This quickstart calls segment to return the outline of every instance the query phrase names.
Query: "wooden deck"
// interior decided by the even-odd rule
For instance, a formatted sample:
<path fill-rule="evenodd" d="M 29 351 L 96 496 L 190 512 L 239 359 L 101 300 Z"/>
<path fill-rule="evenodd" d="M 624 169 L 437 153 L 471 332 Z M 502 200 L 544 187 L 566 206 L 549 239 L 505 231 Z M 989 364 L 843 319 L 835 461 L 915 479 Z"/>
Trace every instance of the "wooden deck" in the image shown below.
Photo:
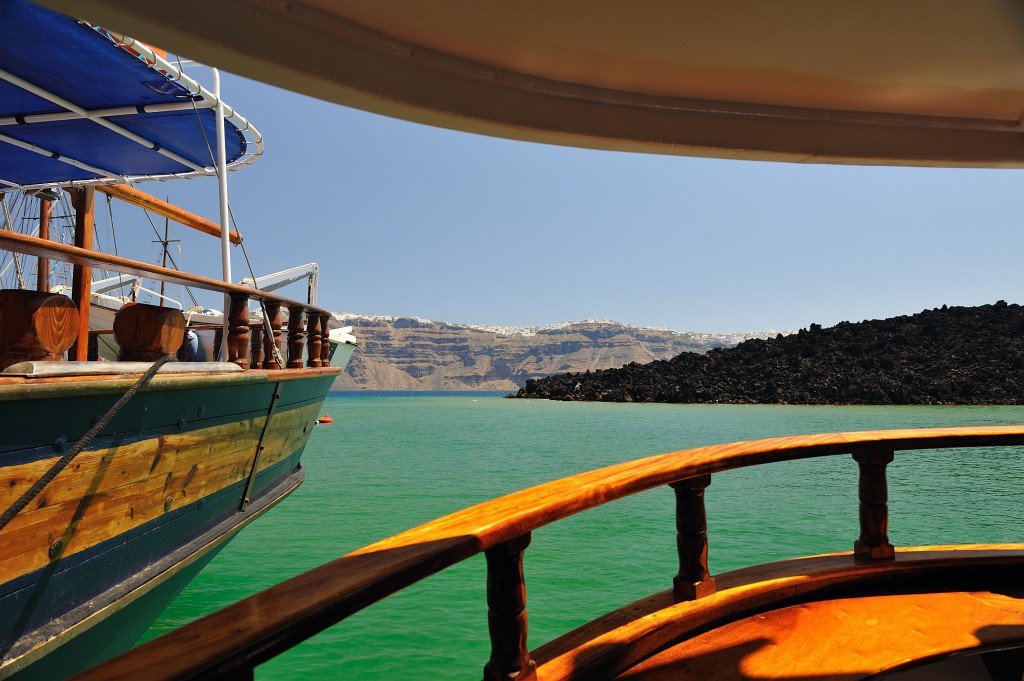
<path fill-rule="evenodd" d="M 630 604 L 534 650 L 539 679 L 566 681 L 605 679 L 736 679 L 759 678 L 818 679 L 818 661 L 834 661 L 839 654 L 822 645 L 827 640 L 856 662 L 863 652 L 855 647 L 846 650 L 842 643 L 846 634 L 870 651 L 875 642 L 869 635 L 886 629 L 915 632 L 929 630 L 933 607 L 921 605 L 934 595 L 938 606 L 953 594 L 984 593 L 1018 594 L 1024 562 L 1024 544 L 900 548 L 891 561 L 862 560 L 849 553 L 795 559 L 737 570 L 717 576 L 718 591 L 696 600 L 678 600 L 670 590 Z M 964 632 L 948 642 L 952 650 L 978 649 L 984 642 L 970 639 L 970 633 L 996 626 L 1004 644 L 1024 643 L 1024 601 L 1008 595 L 1014 602 L 1008 622 L 1003 610 L 975 608 L 972 619 L 947 614 L 946 627 Z M 744 656 L 767 645 L 795 645 L 773 651 L 772 664 L 790 654 L 804 666 L 791 674 L 784 664 L 779 672 L 764 672 L 770 664 L 745 677 Z M 864 614 L 863 632 L 855 631 L 852 622 L 815 617 L 817 603 L 856 602 Z M 930 648 L 878 649 L 880 664 L 875 671 L 936 655 Z M 697 642 L 722 644 L 721 651 L 687 647 Z M 821 656 L 813 657 L 807 652 L 821 645 Z M 942 631 L 934 631 L 932 639 L 941 641 Z M 733 676 L 725 668 L 731 663 Z"/>
<path fill-rule="evenodd" d="M 855 681 L 894 671 L 913 661 L 925 661 L 982 649 L 993 649 L 1006 645 L 1024 645 L 1024 597 L 987 591 L 901 594 L 827 600 L 801 604 L 749 617 L 695 637 L 659 653 L 617 678 L 632 681 L 661 681 L 693 679 L 704 681 L 731 681 L 753 679 L 819 679 L 831 681 Z"/>

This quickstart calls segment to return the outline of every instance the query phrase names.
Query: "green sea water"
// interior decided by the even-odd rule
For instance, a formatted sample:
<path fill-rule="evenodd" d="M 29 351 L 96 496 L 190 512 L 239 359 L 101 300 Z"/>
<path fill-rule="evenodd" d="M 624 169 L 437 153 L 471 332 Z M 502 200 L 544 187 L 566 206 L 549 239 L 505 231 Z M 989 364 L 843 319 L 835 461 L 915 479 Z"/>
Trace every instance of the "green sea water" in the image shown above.
<path fill-rule="evenodd" d="M 627 460 L 707 444 L 794 434 L 890 428 L 1014 424 L 1024 419 L 1022 407 L 841 407 L 595 404 L 503 399 L 496 395 L 468 393 L 449 395 L 359 393 L 330 395 L 326 407 L 336 423 L 315 428 L 303 458 L 307 480 L 292 496 L 239 535 L 170 607 L 147 635 L 148 639 L 364 545 L 467 506 L 549 480 Z M 477 556 L 363 611 L 257 669 L 257 679 L 479 679 L 489 653 L 483 556 Z M 676 568 L 673 494 L 667 487 L 640 494 L 536 531 L 525 559 L 531 648 L 612 609 L 669 587 Z M 716 572 L 798 555 L 849 550 L 857 533 L 857 466 L 845 456 L 748 468 L 716 475 L 707 495 L 711 571 Z M 1019 541 L 1024 511 L 1017 494 L 1024 475 L 1019 448 L 900 453 L 889 468 L 890 538 L 894 545 Z"/>

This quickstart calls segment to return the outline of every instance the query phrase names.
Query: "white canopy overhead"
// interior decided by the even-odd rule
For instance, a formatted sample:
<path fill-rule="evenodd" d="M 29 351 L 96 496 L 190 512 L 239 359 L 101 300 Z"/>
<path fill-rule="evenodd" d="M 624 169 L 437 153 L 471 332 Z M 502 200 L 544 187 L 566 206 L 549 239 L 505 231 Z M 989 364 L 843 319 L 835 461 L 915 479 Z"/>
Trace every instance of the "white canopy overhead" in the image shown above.
<path fill-rule="evenodd" d="M 810 162 L 999 167 L 1024 167 L 1020 117 L 1024 114 L 1024 6 L 1012 0 L 776 0 L 697 1 L 693 0 L 346 0 L 182 0 L 169 12 L 164 5 L 106 0 L 47 0 L 46 4 L 240 74 L 331 101 L 405 119 L 484 134 L 567 145 L 675 154 Z"/>

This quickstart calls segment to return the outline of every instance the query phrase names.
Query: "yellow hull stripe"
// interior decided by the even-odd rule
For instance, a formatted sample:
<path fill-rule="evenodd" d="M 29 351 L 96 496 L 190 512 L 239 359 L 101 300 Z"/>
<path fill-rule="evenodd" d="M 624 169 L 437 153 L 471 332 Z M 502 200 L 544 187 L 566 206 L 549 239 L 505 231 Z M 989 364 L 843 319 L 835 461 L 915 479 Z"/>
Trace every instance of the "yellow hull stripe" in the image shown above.
<path fill-rule="evenodd" d="M 0 584 L 8 581 L 155 520 L 167 513 L 248 478 L 266 416 L 177 434 L 168 434 L 132 443 L 83 452 L 0 532 Z M 273 414 L 266 436 L 258 470 L 268 469 L 306 444 L 318 414 L 319 403 Z M 55 458 L 7 467 L 5 484 L 0 490 L 0 509 L 9 507 L 56 462 Z"/>

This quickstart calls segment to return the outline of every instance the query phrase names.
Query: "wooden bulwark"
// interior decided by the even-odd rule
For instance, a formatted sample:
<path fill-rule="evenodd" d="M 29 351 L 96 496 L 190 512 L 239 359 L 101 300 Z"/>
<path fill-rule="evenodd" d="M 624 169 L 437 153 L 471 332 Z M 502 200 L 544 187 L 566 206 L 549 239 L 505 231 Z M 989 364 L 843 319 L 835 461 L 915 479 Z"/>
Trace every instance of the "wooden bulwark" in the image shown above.
<path fill-rule="evenodd" d="M 839 454 L 1024 444 L 1024 426 L 856 432 L 787 437 L 696 448 L 629 462 L 551 482 L 460 511 L 359 550 L 267 590 L 154 641 L 79 677 L 83 679 L 134 679 L 143 674 L 156 679 L 198 678 L 246 674 L 256 665 L 400 589 L 478 553 L 493 550 L 552 522 L 648 489 L 740 467 Z M 982 571 L 1009 564 L 1019 571 L 1024 551 L 1021 545 L 923 551 L 896 549 L 893 560 L 856 559 L 853 553 L 748 569 L 740 574 L 716 575 L 717 591 L 692 601 L 679 601 L 669 592 L 651 598 L 647 611 L 650 616 L 637 631 L 622 630 L 622 621 L 603 632 L 593 629 L 543 647 L 525 662 L 513 654 L 500 653 L 491 660 L 508 659 L 515 668 L 488 670 L 488 676 L 514 678 L 536 665 L 538 679 L 603 678 L 625 670 L 674 641 L 688 625 L 684 612 L 701 613 L 705 625 L 722 617 L 722 605 L 732 599 L 737 603 L 734 619 L 749 613 L 750 604 L 767 611 L 803 592 L 808 601 L 815 597 L 815 587 L 833 589 L 844 582 L 855 591 L 878 576 L 950 571 L 966 564 Z M 497 594 L 489 602 L 511 604 L 497 635 L 518 638 L 526 629 L 525 595 Z M 590 647 L 589 642 L 602 636 L 616 636 L 617 664 L 609 667 L 604 654 L 588 655 L 587 651 L 612 650 L 607 646 Z M 494 579 L 495 588 L 520 589 L 522 581 L 507 577 Z M 519 651 L 518 641 L 492 641 L 497 651 Z M 695 537 L 701 535 L 699 523 L 682 529 Z M 702 542 L 680 542 L 703 551 Z M 689 557 L 681 556 L 681 565 L 695 565 Z M 516 568 L 503 567 L 504 574 L 516 575 Z M 616 623 L 614 614 L 600 624 Z M 873 537 L 871 526 L 860 535 Z"/>

